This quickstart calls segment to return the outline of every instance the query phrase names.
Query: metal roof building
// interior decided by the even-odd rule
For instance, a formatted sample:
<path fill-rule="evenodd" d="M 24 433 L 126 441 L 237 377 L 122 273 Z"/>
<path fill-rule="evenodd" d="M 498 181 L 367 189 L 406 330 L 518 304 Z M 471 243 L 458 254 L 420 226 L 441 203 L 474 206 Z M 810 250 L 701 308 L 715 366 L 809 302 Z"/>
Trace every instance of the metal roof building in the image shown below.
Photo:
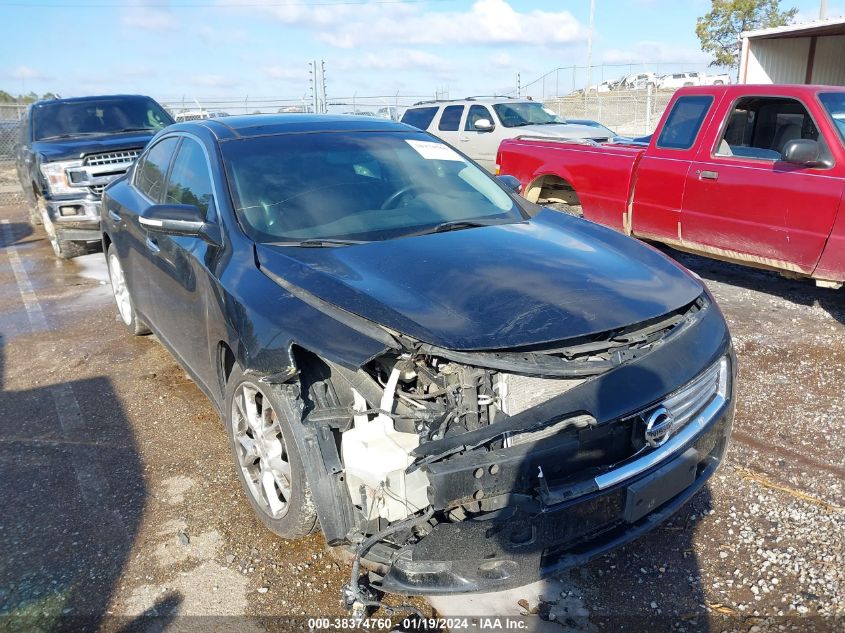
<path fill-rule="evenodd" d="M 739 82 L 758 84 L 783 83 L 812 84 L 845 85 L 845 17 L 745 32 L 741 34 L 742 45 L 740 63 Z"/>

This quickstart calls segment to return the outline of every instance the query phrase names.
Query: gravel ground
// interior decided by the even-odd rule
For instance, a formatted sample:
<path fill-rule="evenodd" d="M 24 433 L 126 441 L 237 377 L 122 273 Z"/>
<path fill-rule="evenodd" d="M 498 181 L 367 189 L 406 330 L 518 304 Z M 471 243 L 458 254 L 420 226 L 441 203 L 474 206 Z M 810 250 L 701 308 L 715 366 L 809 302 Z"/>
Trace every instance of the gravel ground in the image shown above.
<path fill-rule="evenodd" d="M 31 232 L 19 207 L 0 208 L 0 281 L 0 613 L 16 617 L 0 620 L 0 630 L 48 630 L 93 627 L 115 630 L 154 621 L 158 630 L 277 630 L 280 616 L 343 616 L 337 596 L 349 570 L 327 554 L 319 534 L 293 544 L 273 537 L 254 518 L 237 485 L 221 423 L 207 400 L 153 337 L 129 337 L 118 322 L 106 283 L 102 253 L 67 262 L 53 260 L 41 230 Z M 424 612 L 445 615 L 512 615 L 530 630 L 573 630 L 841 630 L 845 620 L 845 432 L 845 291 L 825 290 L 773 274 L 671 252 L 704 279 L 714 293 L 732 328 L 740 364 L 738 406 L 733 443 L 725 464 L 706 489 L 668 523 L 638 541 L 559 578 L 506 593 L 415 602 Z M 141 616 L 158 615 L 158 620 L 135 620 Z"/>

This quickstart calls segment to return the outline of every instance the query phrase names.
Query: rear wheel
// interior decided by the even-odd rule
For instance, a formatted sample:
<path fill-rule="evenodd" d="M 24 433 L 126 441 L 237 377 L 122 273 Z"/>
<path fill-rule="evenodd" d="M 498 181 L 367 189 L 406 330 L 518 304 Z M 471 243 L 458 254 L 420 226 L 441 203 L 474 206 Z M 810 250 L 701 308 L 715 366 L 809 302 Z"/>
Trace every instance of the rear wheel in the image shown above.
<path fill-rule="evenodd" d="M 259 383 L 235 365 L 227 382 L 225 403 L 226 425 L 237 474 L 249 502 L 259 519 L 275 534 L 288 539 L 303 537 L 317 530 L 318 526 L 315 508 L 291 426 L 282 413 L 287 409 L 280 400 L 285 396 L 270 386 Z"/>
<path fill-rule="evenodd" d="M 135 311 L 130 293 L 120 261 L 115 248 L 109 245 L 106 255 L 108 271 L 114 297 L 121 321 L 132 334 L 137 336 L 149 334 L 150 330 L 144 322 L 140 319 Z"/>

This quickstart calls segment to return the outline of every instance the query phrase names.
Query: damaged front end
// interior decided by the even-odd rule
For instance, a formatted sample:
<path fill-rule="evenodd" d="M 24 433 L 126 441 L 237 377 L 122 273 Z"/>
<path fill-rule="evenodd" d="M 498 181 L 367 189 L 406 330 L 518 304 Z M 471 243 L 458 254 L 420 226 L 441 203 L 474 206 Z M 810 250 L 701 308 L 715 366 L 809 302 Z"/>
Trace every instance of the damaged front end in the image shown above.
<path fill-rule="evenodd" d="M 321 520 L 329 544 L 351 546 L 374 573 L 378 589 L 400 594 L 430 594 L 496 590 L 519 585 L 585 561 L 635 537 L 662 521 L 694 494 L 719 465 L 726 448 L 732 422 L 735 363 L 724 319 L 706 294 L 693 303 L 650 322 L 555 346 L 480 353 L 440 349 L 393 333 L 401 348 L 381 355 L 356 371 L 328 361 L 324 373 L 306 381 L 307 399 L 302 423 L 315 429 L 340 512 Z"/>

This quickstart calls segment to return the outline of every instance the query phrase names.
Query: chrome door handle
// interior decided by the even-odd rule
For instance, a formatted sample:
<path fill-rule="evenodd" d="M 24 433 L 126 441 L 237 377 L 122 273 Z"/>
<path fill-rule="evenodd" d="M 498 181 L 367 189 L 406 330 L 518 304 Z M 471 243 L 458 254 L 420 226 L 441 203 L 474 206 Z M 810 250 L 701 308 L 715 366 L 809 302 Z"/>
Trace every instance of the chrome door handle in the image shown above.
<path fill-rule="evenodd" d="M 109 209 L 108 212 L 109 217 L 116 223 L 121 223 L 122 219 L 119 213 L 113 209 Z"/>
<path fill-rule="evenodd" d="M 698 171 L 699 179 L 704 180 L 718 180 L 718 172 L 714 171 L 706 170 Z"/>
<path fill-rule="evenodd" d="M 157 243 L 154 239 L 148 237 L 145 241 L 145 244 L 147 248 L 151 253 L 156 254 L 160 253 L 160 248 Z"/>

